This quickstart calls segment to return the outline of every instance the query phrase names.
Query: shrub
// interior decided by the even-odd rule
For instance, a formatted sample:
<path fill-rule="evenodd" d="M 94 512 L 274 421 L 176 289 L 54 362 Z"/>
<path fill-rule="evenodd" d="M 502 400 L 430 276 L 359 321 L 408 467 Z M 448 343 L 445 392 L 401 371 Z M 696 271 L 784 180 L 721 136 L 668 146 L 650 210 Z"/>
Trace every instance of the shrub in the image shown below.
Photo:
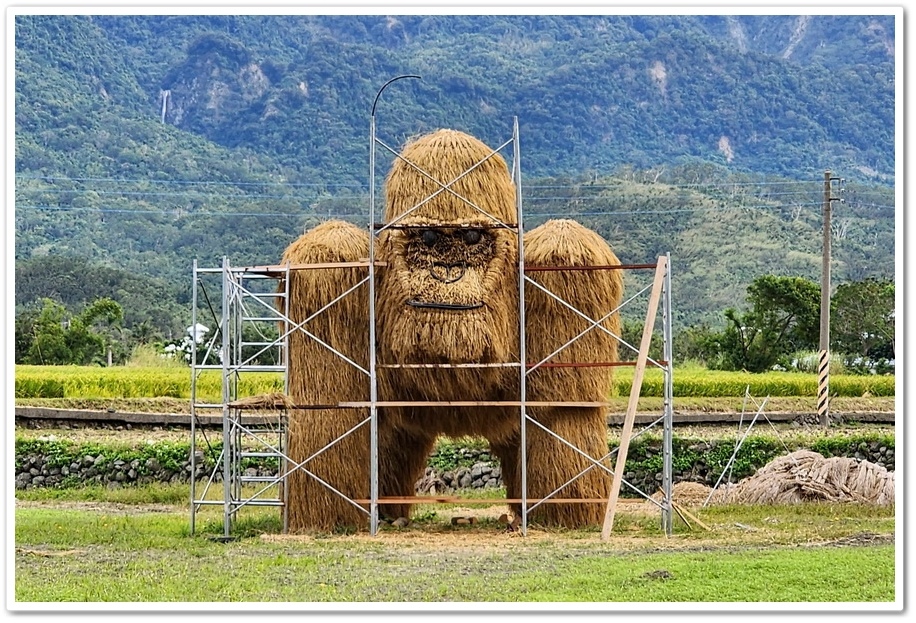
<path fill-rule="evenodd" d="M 798 351 L 786 356 L 780 358 L 778 365 L 782 371 L 798 372 L 814 374 L 817 374 L 819 363 L 819 351 L 805 350 L 807 351 Z M 831 352 L 829 354 L 829 375 L 835 375 L 846 374 L 850 373 L 845 364 L 846 357 L 841 353 Z"/>

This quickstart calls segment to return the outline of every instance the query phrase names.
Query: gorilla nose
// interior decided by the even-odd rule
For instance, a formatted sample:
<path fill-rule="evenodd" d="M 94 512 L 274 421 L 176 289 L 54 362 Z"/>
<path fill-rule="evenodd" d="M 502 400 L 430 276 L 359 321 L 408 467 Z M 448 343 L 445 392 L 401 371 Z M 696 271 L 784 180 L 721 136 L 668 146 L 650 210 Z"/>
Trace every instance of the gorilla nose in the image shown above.
<path fill-rule="evenodd" d="M 443 263 L 435 263 L 430 269 L 430 275 L 434 278 L 444 283 L 453 283 L 460 280 L 466 272 L 467 264 L 463 262 L 449 264 Z"/>

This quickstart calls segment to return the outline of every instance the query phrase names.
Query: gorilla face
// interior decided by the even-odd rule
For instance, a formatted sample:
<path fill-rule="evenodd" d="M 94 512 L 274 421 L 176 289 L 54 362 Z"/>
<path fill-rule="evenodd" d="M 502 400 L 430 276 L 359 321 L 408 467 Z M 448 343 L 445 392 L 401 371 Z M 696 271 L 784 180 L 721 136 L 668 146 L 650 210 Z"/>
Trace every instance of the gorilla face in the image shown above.
<path fill-rule="evenodd" d="M 405 254 L 413 276 L 409 289 L 412 295 L 405 304 L 415 307 L 458 311 L 477 309 L 484 305 L 483 285 L 487 271 L 494 257 L 496 248 L 494 236 L 486 229 L 475 227 L 456 227 L 452 228 L 417 226 L 406 230 Z"/>
<path fill-rule="evenodd" d="M 385 229 L 378 234 L 378 256 L 386 265 L 380 268 L 377 295 L 379 314 L 379 345 L 386 363 L 460 363 L 512 361 L 512 350 L 518 350 L 517 303 L 518 271 L 518 232 L 512 228 L 517 217 L 515 188 L 504 159 L 474 137 L 454 130 L 439 130 L 407 144 L 386 179 Z"/>
<path fill-rule="evenodd" d="M 513 339 L 516 314 L 515 293 L 517 289 L 517 233 L 482 223 L 460 224 L 425 221 L 402 226 L 383 233 L 379 241 L 380 256 L 387 264 L 380 272 L 379 298 L 386 301 L 387 308 L 380 318 L 384 336 L 393 338 L 383 347 L 390 348 L 392 359 L 402 362 L 475 362 L 508 360 Z"/>

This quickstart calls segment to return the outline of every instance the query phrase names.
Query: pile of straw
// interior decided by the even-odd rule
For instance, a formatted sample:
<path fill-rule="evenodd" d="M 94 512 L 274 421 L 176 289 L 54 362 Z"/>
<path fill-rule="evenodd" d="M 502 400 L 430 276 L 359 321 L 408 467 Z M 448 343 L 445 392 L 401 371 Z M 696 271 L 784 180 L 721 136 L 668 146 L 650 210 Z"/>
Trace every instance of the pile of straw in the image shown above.
<path fill-rule="evenodd" d="M 844 457 L 826 458 L 811 450 L 799 450 L 775 459 L 751 476 L 736 483 L 725 483 L 714 491 L 708 486 L 693 482 L 675 483 L 672 487 L 672 502 L 687 507 L 699 507 L 708 504 L 791 504 L 805 502 L 853 502 L 881 506 L 895 504 L 895 473 L 877 464 Z M 658 502 L 662 501 L 662 492 L 658 491 L 651 497 Z"/>
<path fill-rule="evenodd" d="M 843 457 L 826 458 L 818 453 L 808 450 L 800 450 L 774 460 L 762 468 L 753 476 L 739 482 L 729 496 L 729 501 L 741 503 L 778 504 L 812 501 L 845 502 L 855 502 L 883 506 L 893 504 L 895 497 L 895 474 L 882 466 L 869 462 Z"/>
<path fill-rule="evenodd" d="M 708 486 L 700 483 L 688 481 L 684 481 L 672 484 L 672 501 L 676 504 L 688 508 L 698 508 L 704 505 L 712 489 Z M 711 503 L 724 502 L 724 490 L 718 489 L 710 501 Z M 663 492 L 659 490 L 650 497 L 657 502 L 662 502 L 663 498 Z"/>
<path fill-rule="evenodd" d="M 281 392 L 271 392 L 273 393 L 263 394 L 241 398 L 229 403 L 228 407 L 246 410 L 264 410 L 291 409 L 294 405 L 293 401 L 286 395 Z"/>

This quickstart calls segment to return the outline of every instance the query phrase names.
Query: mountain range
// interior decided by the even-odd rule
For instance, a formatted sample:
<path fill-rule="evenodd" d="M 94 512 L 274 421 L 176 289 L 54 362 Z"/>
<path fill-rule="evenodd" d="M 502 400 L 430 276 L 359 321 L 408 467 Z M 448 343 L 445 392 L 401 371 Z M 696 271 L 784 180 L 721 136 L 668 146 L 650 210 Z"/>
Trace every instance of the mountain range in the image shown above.
<path fill-rule="evenodd" d="M 574 217 L 600 232 L 625 261 L 640 262 L 671 252 L 676 326 L 715 322 L 726 306 L 740 306 L 749 281 L 765 272 L 819 278 L 824 171 L 835 173 L 834 275 L 837 282 L 894 275 L 897 68 L 896 35 L 901 15 L 865 15 L 15 15 L 15 209 L 17 310 L 52 295 L 75 307 L 106 288 L 88 275 L 113 270 L 122 286 L 109 294 L 139 306 L 135 291 L 156 292 L 130 318 L 152 320 L 163 332 L 187 323 L 191 262 L 215 265 L 226 255 L 238 264 L 273 262 L 303 229 L 331 217 L 367 222 L 369 123 L 374 116 L 381 138 L 395 149 L 416 135 L 444 126 L 467 131 L 495 148 L 509 138 L 518 119 L 527 228 L 554 216 Z M 381 186 L 388 161 L 380 163 L 376 178 Z M 421 78 L 397 81 L 378 92 L 392 78 L 408 75 Z"/>

